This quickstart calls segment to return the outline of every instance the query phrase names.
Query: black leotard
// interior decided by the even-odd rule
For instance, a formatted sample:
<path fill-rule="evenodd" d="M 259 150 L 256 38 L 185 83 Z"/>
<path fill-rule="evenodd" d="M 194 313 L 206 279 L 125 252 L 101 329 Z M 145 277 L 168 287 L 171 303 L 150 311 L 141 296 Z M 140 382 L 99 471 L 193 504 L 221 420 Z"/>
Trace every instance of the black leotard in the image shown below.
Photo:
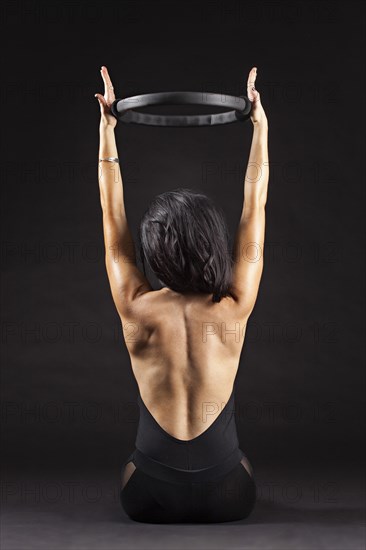
<path fill-rule="evenodd" d="M 136 469 L 121 492 L 121 502 L 130 517 L 139 521 L 165 523 L 171 518 L 172 502 L 176 493 L 176 484 L 184 485 L 186 491 L 194 485 L 220 484 L 230 482 L 230 476 L 236 480 L 234 485 L 244 481 L 249 488 L 247 494 L 233 504 L 228 497 L 215 505 L 216 514 L 211 511 L 211 515 L 205 516 L 204 509 L 207 513 L 207 501 L 201 510 L 201 514 L 192 516 L 192 493 L 190 493 L 190 504 L 186 502 L 179 509 L 181 515 L 173 515 L 173 521 L 187 521 L 180 517 L 206 517 L 206 521 L 227 521 L 246 517 L 253 507 L 255 500 L 255 482 L 240 462 L 245 455 L 239 447 L 234 411 L 234 386 L 230 398 L 212 424 L 195 438 L 188 440 L 180 440 L 171 435 L 160 426 L 147 408 L 139 393 L 138 400 L 140 415 L 134 452 L 125 460 L 124 465 L 131 461 L 136 465 Z M 153 511 L 150 503 L 148 511 L 144 510 L 142 494 L 149 485 L 150 499 L 153 491 L 161 496 L 163 486 L 165 490 L 165 515 L 159 506 Z M 137 513 L 130 501 L 134 494 L 139 504 Z"/>
<path fill-rule="evenodd" d="M 168 433 L 161 427 L 148 410 L 139 393 L 138 400 L 140 416 L 135 446 L 139 452 L 135 464 L 139 464 L 140 452 L 151 459 L 151 463 L 144 458 L 144 463 L 149 464 L 150 471 L 157 473 L 156 461 L 167 466 L 170 479 L 178 481 L 179 470 L 188 471 L 187 479 L 195 479 L 190 473 L 195 470 L 199 470 L 198 479 L 208 478 L 204 474 L 206 469 L 210 470 L 213 466 L 219 465 L 220 474 L 229 471 L 242 458 L 243 454 L 239 447 L 234 414 L 234 388 L 228 401 L 212 424 L 198 436 L 190 440 L 179 440 Z M 159 472 L 165 472 L 165 468 L 159 468 Z M 174 472 L 178 469 L 178 474 Z M 210 477 L 215 477 L 217 473 Z"/>

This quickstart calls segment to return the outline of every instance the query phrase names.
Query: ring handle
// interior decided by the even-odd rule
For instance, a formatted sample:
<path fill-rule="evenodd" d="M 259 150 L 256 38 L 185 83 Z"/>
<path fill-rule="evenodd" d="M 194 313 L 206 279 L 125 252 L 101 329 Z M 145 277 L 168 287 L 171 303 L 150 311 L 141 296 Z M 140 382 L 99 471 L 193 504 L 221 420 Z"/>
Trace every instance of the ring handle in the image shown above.
<path fill-rule="evenodd" d="M 212 93 L 200 92 L 177 91 L 175 92 L 162 92 L 132 96 L 124 99 L 115 99 L 110 107 L 111 113 L 119 120 L 126 123 L 131 123 L 148 125 L 153 126 L 197 126 L 225 124 L 235 122 L 248 120 L 252 107 L 252 103 L 246 95 L 239 96 L 235 96 Z M 214 114 L 190 115 L 158 115 L 136 112 L 134 109 L 151 105 L 159 105 L 162 104 L 189 104 L 210 105 L 230 108 L 231 110 L 227 112 Z"/>

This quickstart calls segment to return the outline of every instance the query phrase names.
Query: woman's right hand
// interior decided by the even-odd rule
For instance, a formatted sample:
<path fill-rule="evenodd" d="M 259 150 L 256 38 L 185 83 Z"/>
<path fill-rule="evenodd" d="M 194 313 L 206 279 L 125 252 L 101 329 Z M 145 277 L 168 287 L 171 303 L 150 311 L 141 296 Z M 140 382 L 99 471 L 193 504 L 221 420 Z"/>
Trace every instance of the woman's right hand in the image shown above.
<path fill-rule="evenodd" d="M 260 97 L 260 93 L 256 90 L 255 86 L 255 82 L 257 74 L 257 68 L 253 67 L 250 72 L 248 77 L 247 84 L 247 96 L 252 103 L 252 108 L 250 117 L 253 124 L 267 123 L 267 118 L 264 110 L 261 103 Z"/>
<path fill-rule="evenodd" d="M 105 91 L 104 96 L 100 93 L 96 93 L 95 96 L 99 102 L 101 115 L 100 124 L 101 127 L 108 127 L 116 128 L 117 120 L 111 112 L 110 107 L 113 102 L 116 98 L 115 97 L 114 88 L 107 69 L 105 66 L 102 66 L 100 71 L 104 84 Z"/>

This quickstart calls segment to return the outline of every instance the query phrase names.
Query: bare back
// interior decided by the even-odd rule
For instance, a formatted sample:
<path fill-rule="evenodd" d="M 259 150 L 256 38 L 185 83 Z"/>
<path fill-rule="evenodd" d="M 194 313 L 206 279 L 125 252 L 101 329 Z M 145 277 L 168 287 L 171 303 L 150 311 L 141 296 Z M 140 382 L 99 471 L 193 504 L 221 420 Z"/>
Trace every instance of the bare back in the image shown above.
<path fill-rule="evenodd" d="M 156 291 L 145 292 L 136 299 L 130 309 L 123 315 L 122 326 L 126 344 L 130 355 L 132 368 L 140 391 L 141 398 L 150 412 L 163 429 L 175 438 L 183 440 L 193 439 L 205 431 L 215 420 L 230 397 L 237 372 L 245 335 L 247 317 L 243 316 L 242 310 L 232 297 L 223 298 L 219 303 L 212 303 L 212 294 L 181 294 L 166 288 Z"/>

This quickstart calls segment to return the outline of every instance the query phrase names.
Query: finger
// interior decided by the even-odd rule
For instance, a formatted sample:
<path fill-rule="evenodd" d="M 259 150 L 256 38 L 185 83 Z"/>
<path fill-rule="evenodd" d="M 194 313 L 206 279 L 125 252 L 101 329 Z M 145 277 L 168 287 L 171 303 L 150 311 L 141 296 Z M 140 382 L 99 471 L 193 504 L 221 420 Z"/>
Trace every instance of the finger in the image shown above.
<path fill-rule="evenodd" d="M 257 90 L 249 88 L 247 94 L 249 100 L 254 103 L 259 103 L 260 101 L 260 94 Z"/>
<path fill-rule="evenodd" d="M 104 105 L 106 104 L 106 101 L 103 95 L 98 93 L 96 93 L 95 96 L 98 100 L 99 101 Z"/>
<path fill-rule="evenodd" d="M 255 82 L 257 74 L 257 68 L 255 67 L 253 67 L 250 72 L 248 77 L 247 84 L 247 89 L 254 88 L 255 88 Z"/>
<path fill-rule="evenodd" d="M 105 84 L 108 85 L 112 85 L 111 79 L 108 72 L 107 68 L 104 66 L 102 66 L 101 69 L 101 75 Z"/>
<path fill-rule="evenodd" d="M 258 91 L 255 87 L 255 82 L 257 74 L 257 68 L 253 67 L 249 74 L 247 84 L 247 95 L 250 101 L 255 102 L 259 102 L 260 100 L 260 95 Z"/>
<path fill-rule="evenodd" d="M 104 110 L 107 106 L 107 104 L 105 99 L 102 94 L 96 93 L 95 96 L 97 99 L 99 103 L 101 110 L 101 112 L 104 112 Z"/>
<path fill-rule="evenodd" d="M 101 68 L 101 75 L 103 79 L 104 83 L 105 90 L 105 94 L 104 94 L 108 102 L 110 102 L 114 100 L 114 88 L 110 77 L 107 68 L 103 65 Z"/>

